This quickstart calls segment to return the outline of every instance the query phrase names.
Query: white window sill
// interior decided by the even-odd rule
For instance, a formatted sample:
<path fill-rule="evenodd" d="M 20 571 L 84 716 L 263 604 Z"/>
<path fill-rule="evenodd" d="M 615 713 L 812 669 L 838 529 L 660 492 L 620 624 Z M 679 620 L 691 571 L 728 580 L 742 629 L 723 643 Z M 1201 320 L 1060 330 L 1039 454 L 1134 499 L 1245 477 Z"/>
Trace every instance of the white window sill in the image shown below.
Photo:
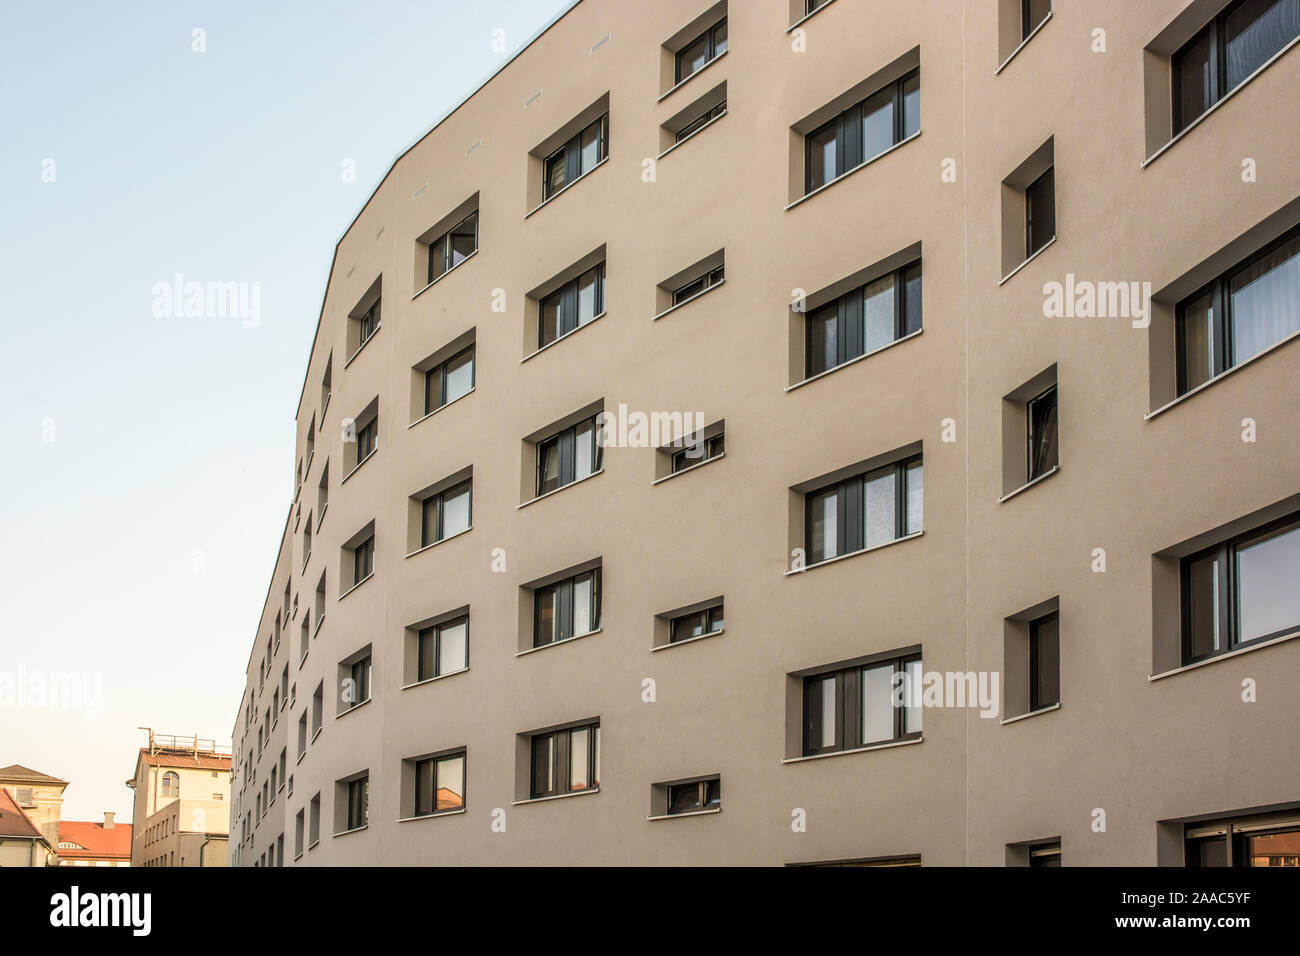
<path fill-rule="evenodd" d="M 678 641 L 652 646 L 650 651 L 655 652 L 690 644 L 710 638 L 722 635 L 725 631 L 725 627 L 717 630 L 693 637 L 683 639 Z"/>
<path fill-rule="evenodd" d="M 828 758 L 832 758 L 917 744 L 923 742 L 923 736 L 912 739 L 895 741 L 890 741 L 852 749 L 821 754 L 783 758 L 782 764 L 792 764 Z"/>
<path fill-rule="evenodd" d="M 317 621 L 312 633 L 312 638 L 315 639 L 324 623 L 325 619 L 325 614 L 321 612 L 318 616 Z M 304 653 L 303 657 L 305 658 L 306 654 Z"/>
<path fill-rule="evenodd" d="M 695 470 L 706 465 L 719 460 L 725 457 L 725 451 L 718 454 L 695 463 L 679 470 L 652 480 L 652 486 L 657 485 Z"/>
<path fill-rule="evenodd" d="M 516 652 L 515 656 L 518 657 L 546 650 L 558 646 L 565 645 L 571 642 L 593 635 L 601 633 L 604 627 L 597 627 L 595 629 L 560 640 L 550 642 L 537 646 L 528 648 L 524 650 Z"/>
<path fill-rule="evenodd" d="M 399 818 L 397 822 L 401 823 L 414 822 L 444 817 L 455 816 L 467 813 L 467 808 L 462 807 L 457 809 L 438 811 L 432 813 L 409 817 Z"/>
<path fill-rule="evenodd" d="M 1188 391 L 1145 415 L 1143 420 L 1148 421 L 1169 409 L 1178 405 L 1189 399 L 1241 369 L 1261 359 L 1270 353 L 1292 342 L 1300 339 L 1300 330 L 1289 335 L 1272 345 L 1227 369 L 1198 386 Z"/>
<path fill-rule="evenodd" d="M 721 287 L 726 283 L 724 278 L 686 299 L 671 306 L 667 309 L 657 315 L 653 316 L 652 321 L 657 321 L 662 318 L 695 301 L 717 288 Z"/>
<path fill-rule="evenodd" d="M 798 569 L 792 569 L 784 572 L 785 576 L 797 575 L 815 569 L 870 553 L 921 537 L 925 533 L 921 531 L 899 537 L 885 543 L 861 549 L 811 564 Z"/>
<path fill-rule="evenodd" d="M 452 540 L 468 533 L 473 530 L 472 524 L 467 528 L 432 542 L 404 555 L 405 558 L 410 558 L 425 552 L 439 545 Z"/>
<path fill-rule="evenodd" d="M 343 367 L 345 369 L 356 359 L 375 338 L 382 327 L 382 323 L 377 325 L 366 340 L 358 345 L 357 349 L 347 358 Z"/>
<path fill-rule="evenodd" d="M 517 510 L 541 501 L 600 475 L 604 473 L 604 466 L 588 475 L 584 476 L 558 488 L 552 490 L 527 501 L 523 502 L 517 506 Z"/>
<path fill-rule="evenodd" d="M 679 147 L 690 141 L 716 123 L 727 115 L 728 110 L 724 107 L 723 111 L 711 119 L 694 131 L 681 139 L 675 141 L 657 156 L 657 160 L 661 160 Z"/>
<path fill-rule="evenodd" d="M 345 591 L 338 596 L 337 600 L 340 601 L 359 588 L 374 577 L 374 571 L 372 571 L 362 579 L 351 586 Z"/>
<path fill-rule="evenodd" d="M 1013 490 L 1005 494 L 998 499 L 998 503 L 1003 503 L 1031 488 L 1055 474 L 1060 470 L 1060 465 L 1057 464 L 1047 471 Z"/>
<path fill-rule="evenodd" d="M 323 729 L 323 724 L 312 734 L 311 742 L 314 743 L 317 738 L 322 733 Z"/>
<path fill-rule="evenodd" d="M 334 837 L 341 837 L 363 831 L 368 829 L 368 824 L 364 824 L 361 826 L 354 828 L 336 832 L 331 835 Z"/>
<path fill-rule="evenodd" d="M 592 325 L 607 314 L 607 311 L 603 311 L 587 321 L 566 332 L 532 352 L 526 355 L 518 361 L 522 364 L 564 341 L 571 336 Z"/>
<path fill-rule="evenodd" d="M 609 162 L 609 156 L 607 155 L 590 169 L 571 182 L 567 183 L 558 191 L 545 199 L 531 210 L 525 214 L 524 219 L 528 218 L 565 194 L 570 189 L 590 176 Z"/>
<path fill-rule="evenodd" d="M 656 103 L 661 103 L 678 90 L 700 75 L 711 66 L 723 58 L 729 50 L 725 50 L 721 53 L 717 54 L 703 64 L 697 69 L 676 83 L 658 97 Z"/>
<path fill-rule="evenodd" d="M 826 190 L 844 181 L 854 174 L 880 160 L 919 137 L 922 131 L 918 130 L 917 132 L 903 139 L 885 150 L 866 160 L 851 169 L 846 171 L 835 178 L 787 204 L 784 208 L 788 211 L 821 194 Z"/>
<path fill-rule="evenodd" d="M 1052 18 L 1052 12 L 1051 9 L 1045 17 L 1017 46 L 995 70 L 995 76 L 999 75 L 1017 55 L 1038 33 Z"/>
<path fill-rule="evenodd" d="M 998 285 L 1001 286 L 1007 282 L 1020 271 L 1026 267 L 1055 244 L 1058 238 L 1055 235 L 1036 251 L 999 280 Z"/>
<path fill-rule="evenodd" d="M 716 814 L 720 813 L 722 809 L 720 806 L 715 808 L 711 808 L 678 813 L 667 813 L 659 815 L 653 815 L 645 817 L 647 821 L 653 821 L 670 820 Z"/>
<path fill-rule="evenodd" d="M 405 690 L 426 685 L 452 677 L 466 672 L 470 669 L 468 665 L 460 669 L 403 685 L 398 689 Z"/>
<path fill-rule="evenodd" d="M 816 381 L 896 346 L 919 336 L 923 333 L 925 329 L 918 330 L 895 339 L 890 342 L 871 351 L 855 357 L 822 372 L 816 374 L 786 387 L 784 391 L 789 392 Z"/>
<path fill-rule="evenodd" d="M 317 840 L 311 843 L 307 848 L 308 852 L 313 849 L 321 843 L 318 838 Z"/>
<path fill-rule="evenodd" d="M 303 751 L 302 753 L 298 754 L 296 761 L 296 765 L 301 763 L 305 758 L 307 754 L 307 751 Z"/>
<path fill-rule="evenodd" d="M 828 7 L 835 1 L 833 0 L 826 0 L 828 1 L 811 12 L 804 15 L 797 19 L 785 31 L 787 34 L 798 28 L 809 19 Z"/>
<path fill-rule="evenodd" d="M 1053 711 L 1060 709 L 1060 702 L 1055 704 L 1029 711 L 1025 713 L 1006 718 L 1001 719 L 1000 724 L 1006 725 Z"/>
<path fill-rule="evenodd" d="M 308 565 L 311 554 L 309 549 L 304 556 L 304 557 L 300 574 L 305 573 Z M 296 617 L 296 610 L 295 615 Z"/>
<path fill-rule="evenodd" d="M 600 792 L 600 786 L 589 789 L 537 798 L 531 798 L 512 801 L 513 806 L 529 804 L 533 804 L 596 794 Z"/>
<path fill-rule="evenodd" d="M 476 391 L 476 387 L 472 387 L 463 394 L 445 404 L 438 407 L 409 423 L 407 427 L 410 428 L 428 419 L 465 398 Z"/>
<path fill-rule="evenodd" d="M 423 293 L 435 285 L 476 256 L 480 250 L 476 247 L 474 251 L 433 280 L 417 291 L 411 297 L 412 300 L 416 299 Z"/>
<path fill-rule="evenodd" d="M 1213 664 L 1285 642 L 1300 638 L 1300 630 L 1292 633 L 1284 634 L 1260 643 L 1242 647 L 1189 664 L 1149 676 L 1147 681 L 1151 682 Z"/>
<path fill-rule="evenodd" d="M 316 523 L 315 532 L 319 532 L 328 506 L 327 502 L 321 505 L 321 509 Z"/>
<path fill-rule="evenodd" d="M 367 699 L 350 706 L 340 711 L 336 715 L 336 719 L 340 719 L 353 713 L 371 703 L 374 697 L 368 697 Z"/>
<path fill-rule="evenodd" d="M 352 468 L 348 473 L 344 475 L 340 481 L 340 485 L 345 483 L 363 466 L 376 455 L 379 449 L 377 443 L 375 449 L 373 449 Z"/>

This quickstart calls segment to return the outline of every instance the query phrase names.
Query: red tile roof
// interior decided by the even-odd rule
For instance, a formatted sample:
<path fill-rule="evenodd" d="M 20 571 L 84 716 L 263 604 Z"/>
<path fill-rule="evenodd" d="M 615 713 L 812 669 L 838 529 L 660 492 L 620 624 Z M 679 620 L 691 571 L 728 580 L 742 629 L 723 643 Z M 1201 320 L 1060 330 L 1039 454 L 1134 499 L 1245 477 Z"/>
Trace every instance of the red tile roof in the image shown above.
<path fill-rule="evenodd" d="M 0 788 L 0 837 L 44 838 L 40 831 L 14 800 L 7 790 Z"/>
<path fill-rule="evenodd" d="M 217 755 L 200 751 L 197 756 L 191 751 L 172 751 L 156 750 L 151 753 L 148 748 L 140 748 L 140 761 L 147 765 L 182 768 L 193 768 L 230 771 L 232 758 L 228 755 Z"/>
<path fill-rule="evenodd" d="M 81 859 L 120 859 L 129 860 L 131 851 L 132 824 L 116 824 L 112 829 L 105 829 L 102 822 L 61 821 L 59 827 L 59 843 L 75 843 L 83 849 L 71 849 L 60 846 L 57 852 L 60 859 L 72 860 Z"/>

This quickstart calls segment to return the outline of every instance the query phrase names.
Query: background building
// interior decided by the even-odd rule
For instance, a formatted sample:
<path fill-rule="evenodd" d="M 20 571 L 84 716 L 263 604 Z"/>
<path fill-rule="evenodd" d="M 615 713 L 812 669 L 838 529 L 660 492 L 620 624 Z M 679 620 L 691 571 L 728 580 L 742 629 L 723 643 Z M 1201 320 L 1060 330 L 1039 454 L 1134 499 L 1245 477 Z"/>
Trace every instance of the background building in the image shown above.
<path fill-rule="evenodd" d="M 1300 16 L 1293 0 L 1048 3 L 1044 0 L 582 2 L 569 9 L 397 160 L 337 245 L 296 415 L 293 492 L 234 727 L 234 865 L 479 863 L 1300 864 L 1300 764 L 1294 758 L 1300 672 L 1300 417 L 1300 165 Z M 942 706 L 891 706 L 892 678 L 939 674 Z M 999 692 L 987 713 L 957 703 L 958 673 Z M 645 444 L 634 417 L 673 412 L 678 428 Z M 596 442 L 596 416 L 620 410 L 616 448 Z"/>
<path fill-rule="evenodd" d="M 63 780 L 18 764 L 13 764 L 0 770 L 0 787 L 7 791 L 15 805 L 29 821 L 38 828 L 45 841 L 52 847 L 57 847 L 60 839 L 60 818 L 64 792 L 69 784 Z"/>
<path fill-rule="evenodd" d="M 58 849 L 59 866 L 98 866 L 125 867 L 130 865 L 132 824 L 116 824 L 114 812 L 106 812 L 103 821 L 61 821 Z"/>
<path fill-rule="evenodd" d="M 0 788 L 0 867 L 40 867 L 56 865 L 57 857 L 54 847 L 15 799 L 8 788 Z"/>
<path fill-rule="evenodd" d="M 149 731 L 149 745 L 140 749 L 133 777 L 125 784 L 135 791 L 130 859 L 131 866 L 226 866 L 228 858 L 227 838 L 230 814 L 230 748 L 218 746 L 215 741 L 198 738 L 155 735 Z"/>

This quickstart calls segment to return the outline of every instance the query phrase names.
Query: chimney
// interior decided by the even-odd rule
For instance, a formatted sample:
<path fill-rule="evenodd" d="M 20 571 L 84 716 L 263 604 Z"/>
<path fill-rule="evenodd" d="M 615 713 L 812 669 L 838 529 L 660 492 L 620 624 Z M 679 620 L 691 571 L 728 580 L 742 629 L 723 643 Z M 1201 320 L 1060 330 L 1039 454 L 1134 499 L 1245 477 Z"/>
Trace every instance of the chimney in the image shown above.
<path fill-rule="evenodd" d="M 115 812 L 105 812 L 103 827 L 105 829 L 111 829 L 115 827 Z"/>

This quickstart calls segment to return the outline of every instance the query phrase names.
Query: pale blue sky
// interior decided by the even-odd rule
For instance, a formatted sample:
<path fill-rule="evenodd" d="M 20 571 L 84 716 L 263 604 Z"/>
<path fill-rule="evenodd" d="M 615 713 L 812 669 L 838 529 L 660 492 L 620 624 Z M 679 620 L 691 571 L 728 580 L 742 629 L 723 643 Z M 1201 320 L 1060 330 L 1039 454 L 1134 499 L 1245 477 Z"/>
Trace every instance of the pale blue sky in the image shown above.
<path fill-rule="evenodd" d="M 4 367 L 0 379 L 0 530 L 0 766 L 17 762 L 68 780 L 63 817 L 96 820 L 106 809 L 130 819 L 129 778 L 145 724 L 160 733 L 197 734 L 228 743 L 255 630 L 292 491 L 294 414 L 334 245 L 393 159 L 509 56 L 492 48 L 494 29 L 512 52 L 568 5 L 568 0 L 479 0 L 475 2 L 168 2 L 112 4 L 6 0 L 0 19 L 0 282 L 3 288 Z M 188 280 L 260 283 L 260 325 L 243 329 L 238 318 L 157 318 L 152 288 L 178 273 Z M 19 675 L 45 682 L 56 672 L 100 675 L 103 714 L 86 716 L 82 707 L 14 706 L 3 697 Z M 344 182 L 339 169 L 348 157 L 356 162 L 356 182 Z M 206 53 L 192 52 L 194 28 L 205 30 Z M 54 182 L 41 180 L 52 158 Z"/>

